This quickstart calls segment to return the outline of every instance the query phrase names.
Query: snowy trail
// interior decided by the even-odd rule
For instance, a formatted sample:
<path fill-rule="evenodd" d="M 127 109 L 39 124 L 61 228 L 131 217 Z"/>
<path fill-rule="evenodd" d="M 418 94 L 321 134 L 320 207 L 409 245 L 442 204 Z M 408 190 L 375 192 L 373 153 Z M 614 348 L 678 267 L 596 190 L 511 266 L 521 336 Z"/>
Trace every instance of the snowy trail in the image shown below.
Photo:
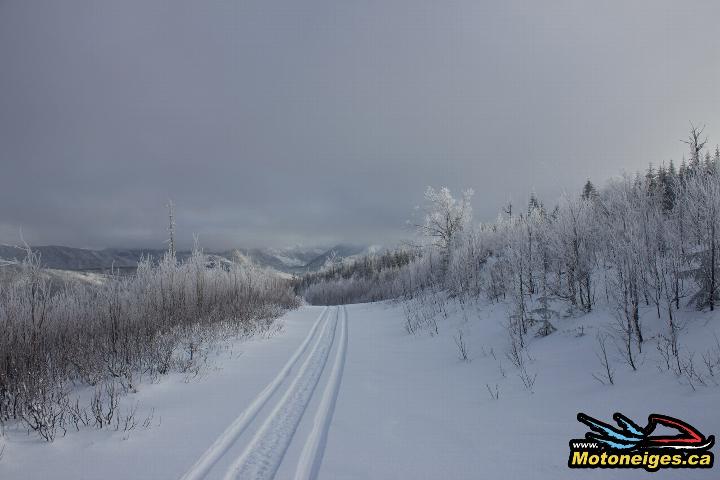
<path fill-rule="evenodd" d="M 329 380 L 323 393 L 322 399 L 314 420 L 313 428 L 302 451 L 296 472 L 295 480 L 313 480 L 317 477 L 324 453 L 328 433 L 339 391 L 344 367 L 347 348 L 347 309 L 344 305 L 340 310 L 342 319 L 340 338 Z"/>
<path fill-rule="evenodd" d="M 227 451 L 253 420 L 264 406 L 287 378 L 295 365 L 308 347 L 322 322 L 328 315 L 329 309 L 326 307 L 317 318 L 306 338 L 278 374 L 258 395 L 253 401 L 216 440 L 189 470 L 182 476 L 180 480 L 199 480 L 205 477 L 212 468 Z"/>
<path fill-rule="evenodd" d="M 503 354 L 507 348 L 507 332 L 504 325 L 510 306 L 483 303 L 463 312 L 458 305 L 440 324 L 440 334 L 408 335 L 404 328 L 405 313 L 401 304 L 379 303 L 327 307 L 304 306 L 285 315 L 283 332 L 270 338 L 238 342 L 231 353 L 218 357 L 222 367 L 189 384 L 180 376 L 148 385 L 123 400 L 122 409 L 141 403 L 141 419 L 157 406 L 159 413 L 151 428 L 122 432 L 80 430 L 48 444 L 18 429 L 1 434 L 0 479 L 211 480 L 224 479 L 261 480 L 474 479 L 482 478 L 575 480 L 580 472 L 568 468 L 568 441 L 588 430 L 575 418 L 579 411 L 608 420 L 616 410 L 640 421 L 653 411 L 678 417 L 710 435 L 720 433 L 720 418 L 716 415 L 720 392 L 714 385 L 696 391 L 655 368 L 655 359 L 648 354 L 647 366 L 635 372 L 617 367 L 616 386 L 602 385 L 590 375 L 598 369 L 594 334 L 577 335 L 578 327 L 590 333 L 614 321 L 604 310 L 577 318 L 557 319 L 557 333 L 530 341 L 533 360 L 527 367 L 539 376 L 533 393 L 528 392 Z M 720 312 L 691 312 L 686 317 L 690 323 L 684 337 L 686 347 L 703 354 L 720 334 Z M 625 478 L 676 479 L 679 471 L 668 469 L 649 474 L 643 471 L 594 470 L 580 473 L 598 480 Z M 467 339 L 472 362 L 459 360 L 455 336 L 460 328 Z M 694 479 L 718 479 L 716 468 L 679 473 Z M 489 386 L 501 393 L 499 399 L 490 396 Z"/>
<path fill-rule="evenodd" d="M 325 367 L 335 339 L 336 328 L 340 314 L 340 308 L 334 308 L 334 320 L 327 320 L 318 340 L 308 355 L 289 388 L 241 455 L 228 469 L 224 478 L 226 480 L 243 479 L 266 480 L 273 479 L 291 442 Z M 335 362 L 340 361 L 336 357 Z"/>

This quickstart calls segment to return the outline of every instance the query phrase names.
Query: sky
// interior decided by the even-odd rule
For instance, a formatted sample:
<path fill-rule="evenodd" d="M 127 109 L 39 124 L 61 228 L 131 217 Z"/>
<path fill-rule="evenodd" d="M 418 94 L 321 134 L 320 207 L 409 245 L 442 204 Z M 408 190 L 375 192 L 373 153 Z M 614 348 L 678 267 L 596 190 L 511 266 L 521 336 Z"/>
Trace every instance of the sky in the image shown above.
<path fill-rule="evenodd" d="M 176 204 L 177 233 L 181 246 L 190 244 L 195 233 L 206 248 L 332 244 L 390 244 L 410 235 L 406 226 L 427 185 L 474 189 L 475 221 L 492 221 L 506 202 L 524 204 L 532 191 L 550 205 L 564 192 L 577 193 L 588 177 L 600 185 L 610 177 L 683 157 L 689 122 L 706 125 L 711 145 L 720 142 L 720 2 L 649 0 L 625 1 L 403 0 L 226 0 L 0 0 L 0 243 L 18 243 L 20 230 L 29 243 L 86 247 L 162 247 L 166 236 L 166 204 L 170 198 Z"/>

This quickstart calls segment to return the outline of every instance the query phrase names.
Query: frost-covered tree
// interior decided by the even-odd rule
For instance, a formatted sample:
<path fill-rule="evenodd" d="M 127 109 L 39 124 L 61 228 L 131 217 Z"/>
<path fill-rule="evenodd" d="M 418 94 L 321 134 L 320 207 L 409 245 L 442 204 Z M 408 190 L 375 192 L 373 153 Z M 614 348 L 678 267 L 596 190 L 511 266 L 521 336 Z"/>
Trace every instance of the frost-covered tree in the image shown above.
<path fill-rule="evenodd" d="M 171 199 L 167 204 L 168 214 L 168 224 L 167 228 L 168 234 L 168 255 L 175 260 L 176 256 L 176 246 L 175 237 L 176 233 L 175 212 L 175 208 L 174 204 Z"/>
<path fill-rule="evenodd" d="M 720 281 L 718 270 L 718 263 L 720 255 L 720 175 L 707 173 L 696 174 L 686 180 L 684 186 L 682 200 L 688 229 L 696 246 L 687 253 L 693 260 L 695 278 L 700 288 L 696 295 L 697 304 L 701 307 L 708 307 L 713 311 L 718 299 L 718 285 Z"/>
<path fill-rule="evenodd" d="M 590 198 L 586 199 L 566 196 L 562 197 L 554 218 L 551 239 L 555 255 L 560 262 L 559 267 L 564 274 L 564 286 L 559 286 L 558 294 L 566 297 L 573 306 L 577 305 L 586 310 L 591 310 L 594 299 L 594 292 L 592 286 L 592 274 L 595 264 L 596 245 L 595 226 L 593 215 L 594 200 Z"/>
<path fill-rule="evenodd" d="M 527 210 L 504 208 L 496 221 L 474 226 L 470 225 L 469 193 L 457 200 L 445 189 L 427 191 L 424 222 L 417 226 L 427 245 L 405 264 L 386 270 L 388 277 L 375 273 L 373 277 L 387 282 L 380 290 L 406 298 L 417 297 L 427 291 L 436 299 L 439 291 L 462 299 L 483 296 L 494 302 L 511 301 L 517 331 L 524 335 L 539 314 L 546 321 L 554 314 L 552 307 L 564 302 L 570 310 L 589 311 L 601 300 L 617 315 L 624 356 L 633 367 L 636 353 L 644 348 L 645 339 L 643 324 L 650 321 L 665 322 L 672 353 L 677 356 L 677 311 L 688 298 L 699 307 L 714 310 L 720 298 L 720 171 L 720 148 L 711 155 L 705 148 L 707 141 L 702 130 L 693 126 L 686 142 L 690 146 L 689 163 L 683 160 L 678 170 L 672 161 L 633 175 L 624 175 L 599 188 L 588 181 L 578 195 L 564 195 L 554 209 L 547 211 L 533 193 Z M 322 287 L 331 298 L 332 286 L 326 282 Z M 349 288 L 344 287 L 345 299 L 353 297 Z M 359 282 L 351 288 L 362 291 Z M 321 286 L 309 285 L 309 289 L 319 290 Z M 377 291 L 375 282 L 370 288 Z"/>
<path fill-rule="evenodd" d="M 469 224 L 472 218 L 472 212 L 471 199 L 474 193 L 472 189 L 465 190 L 459 199 L 454 198 L 448 188 L 444 187 L 437 190 L 430 186 L 425 190 L 423 210 L 424 216 L 422 223 L 415 225 L 421 236 L 429 240 L 431 244 L 440 250 L 445 266 L 449 261 L 451 248 L 460 234 Z"/>

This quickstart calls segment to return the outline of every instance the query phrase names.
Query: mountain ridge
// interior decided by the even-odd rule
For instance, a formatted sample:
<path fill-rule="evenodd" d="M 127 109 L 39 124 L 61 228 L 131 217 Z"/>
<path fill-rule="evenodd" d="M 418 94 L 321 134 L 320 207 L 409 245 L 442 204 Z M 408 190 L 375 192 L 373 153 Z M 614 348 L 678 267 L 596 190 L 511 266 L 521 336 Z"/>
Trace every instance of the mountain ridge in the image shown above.
<path fill-rule="evenodd" d="M 332 259 L 340 260 L 350 257 L 375 251 L 380 247 L 374 247 L 345 244 L 339 244 L 329 247 L 319 246 L 309 247 L 297 246 L 281 248 L 240 248 L 221 251 L 206 251 L 206 253 L 233 260 L 237 251 L 256 265 L 286 273 L 295 274 L 318 270 Z M 84 271 L 109 270 L 110 268 L 130 270 L 136 268 L 139 261 L 144 257 L 159 258 L 167 251 L 163 249 L 143 248 L 119 248 L 89 249 L 56 245 L 41 245 L 30 247 L 40 255 L 40 262 L 44 267 L 54 269 Z M 0 244 L 0 259 L 12 261 L 21 261 L 27 255 L 24 248 L 16 246 Z M 177 251 L 178 258 L 182 260 L 190 255 L 190 250 Z"/>

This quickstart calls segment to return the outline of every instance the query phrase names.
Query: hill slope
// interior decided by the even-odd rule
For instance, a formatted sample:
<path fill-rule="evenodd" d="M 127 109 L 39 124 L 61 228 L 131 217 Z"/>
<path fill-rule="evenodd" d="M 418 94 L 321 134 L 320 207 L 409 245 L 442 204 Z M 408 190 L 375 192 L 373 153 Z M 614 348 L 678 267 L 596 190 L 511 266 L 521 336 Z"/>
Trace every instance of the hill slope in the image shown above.
<path fill-rule="evenodd" d="M 332 247 L 305 247 L 299 246 L 284 248 L 243 248 L 209 253 L 232 260 L 238 251 L 257 265 L 270 268 L 287 273 L 301 273 L 309 271 L 315 271 L 324 266 L 328 259 L 333 257 L 339 260 L 348 257 L 365 253 L 369 251 L 368 247 L 339 244 Z M 124 269 L 134 269 L 142 257 L 160 258 L 164 253 L 165 249 L 132 249 L 112 248 L 97 250 L 51 245 L 49 246 L 32 246 L 33 250 L 40 254 L 42 265 L 47 268 L 63 270 L 107 270 L 111 268 Z M 25 256 L 25 251 L 17 246 L 0 245 L 0 259 L 21 261 Z M 190 255 L 190 251 L 178 251 L 178 258 L 183 259 Z"/>

